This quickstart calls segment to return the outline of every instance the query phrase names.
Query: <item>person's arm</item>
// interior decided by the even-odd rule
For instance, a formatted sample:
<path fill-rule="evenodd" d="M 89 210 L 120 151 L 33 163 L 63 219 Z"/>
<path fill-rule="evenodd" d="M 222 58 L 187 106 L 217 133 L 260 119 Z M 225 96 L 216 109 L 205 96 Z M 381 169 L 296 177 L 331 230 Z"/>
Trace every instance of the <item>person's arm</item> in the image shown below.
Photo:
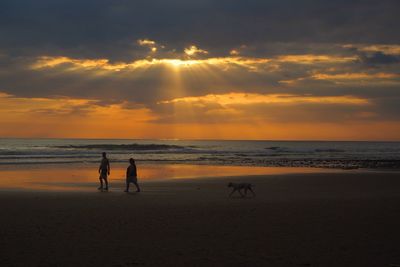
<path fill-rule="evenodd" d="M 108 171 L 108 175 L 110 175 L 110 164 L 108 159 L 107 161 Z"/>
<path fill-rule="evenodd" d="M 128 167 L 126 173 L 126 178 L 128 178 L 129 177 L 129 173 L 130 167 Z"/>

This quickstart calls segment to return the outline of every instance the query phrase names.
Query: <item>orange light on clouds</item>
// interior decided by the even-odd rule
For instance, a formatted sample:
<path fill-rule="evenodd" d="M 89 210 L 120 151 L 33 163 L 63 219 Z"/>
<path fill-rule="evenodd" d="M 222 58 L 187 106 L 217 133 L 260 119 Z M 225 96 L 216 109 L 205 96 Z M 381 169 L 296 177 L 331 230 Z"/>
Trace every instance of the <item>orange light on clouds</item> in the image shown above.
<path fill-rule="evenodd" d="M 208 54 L 208 51 L 201 49 L 200 50 L 197 46 L 193 45 L 189 47 L 184 49 L 184 53 L 189 56 L 195 56 L 197 54 Z"/>
<path fill-rule="evenodd" d="M 367 99 L 350 96 L 307 96 L 288 94 L 265 94 L 243 93 L 230 93 L 228 94 L 212 94 L 196 97 L 186 97 L 160 102 L 162 104 L 176 103 L 181 102 L 202 104 L 200 103 L 216 103 L 222 105 L 243 105 L 258 104 L 262 103 L 267 104 L 301 104 L 308 103 L 331 104 L 365 105 L 370 103 Z"/>
<path fill-rule="evenodd" d="M 372 45 L 368 44 L 367 44 L 347 44 L 342 46 L 345 48 L 355 48 L 361 51 L 368 52 L 381 52 L 385 54 L 398 55 L 400 55 L 400 45 L 379 44 Z"/>
<path fill-rule="evenodd" d="M 390 73 L 384 73 L 381 72 L 377 73 L 350 73 L 330 74 L 315 74 L 312 76 L 314 79 L 323 80 L 350 80 L 379 79 L 391 79 L 400 78 L 400 74 Z"/>
<path fill-rule="evenodd" d="M 400 139 L 400 127 L 396 121 L 383 121 L 373 108 L 375 104 L 373 100 L 349 94 L 335 95 L 325 95 L 293 93 L 286 93 L 285 88 L 295 89 L 298 84 L 311 80 L 318 81 L 327 81 L 336 84 L 344 83 L 387 84 L 399 83 L 399 74 L 385 70 L 368 70 L 351 72 L 351 68 L 340 68 L 357 60 L 356 56 L 327 55 L 321 54 L 283 55 L 268 58 L 239 56 L 239 50 L 232 50 L 227 57 L 205 57 L 209 52 L 193 45 L 187 48 L 177 58 L 155 57 L 164 51 L 164 47 L 149 39 L 139 39 L 136 44 L 150 49 L 146 58 L 127 62 L 112 62 L 107 59 L 92 59 L 42 56 L 37 58 L 28 68 L 40 72 L 52 71 L 60 73 L 76 72 L 81 76 L 95 78 L 108 75 L 117 80 L 128 78 L 132 81 L 144 74 L 158 73 L 156 78 L 161 83 L 159 90 L 163 95 L 154 97 L 154 103 L 139 105 L 128 103 L 121 103 L 100 104 L 101 96 L 97 99 L 61 98 L 22 98 L 0 93 L 0 136 L 19 137 L 133 138 L 246 139 L 332 139 L 337 140 Z M 257 93 L 246 87 L 248 81 L 264 75 L 269 77 L 280 86 L 270 91 L 276 93 Z M 198 81 L 222 91 L 207 94 L 209 88 L 204 88 L 204 94 L 193 92 L 194 81 Z M 295 75 L 282 75 L 282 70 L 288 65 L 295 66 Z M 233 88 L 230 80 L 242 75 L 245 77 L 244 82 Z M 260 92 L 264 82 L 258 84 L 256 92 Z M 397 47 L 386 47 L 389 51 L 396 52 Z M 268 79 L 265 79 L 265 89 L 269 88 Z M 146 71 L 158 67 L 157 72 Z M 330 122 L 323 117 L 326 113 Z M 370 51 L 376 48 L 364 47 Z M 384 131 L 374 131 L 379 127 Z M 314 65 L 320 67 L 313 70 Z M 321 109 L 322 115 L 317 114 Z"/>
<path fill-rule="evenodd" d="M 341 123 L 341 124 L 317 122 L 311 123 L 299 123 L 293 122 L 283 123 L 263 120 L 256 117 L 251 123 L 241 122 L 185 123 L 176 122 L 164 123 L 157 123 L 158 116 L 154 114 L 148 109 L 140 106 L 132 109 L 127 109 L 120 105 L 98 106 L 94 100 L 76 99 L 19 98 L 5 94 L 0 94 L 0 122 L 3 126 L 0 130 L 0 136 L 7 137 L 47 137 L 100 138 L 155 138 L 232 139 L 339 139 L 381 138 L 380 132 L 372 131 L 378 127 L 385 129 L 392 129 L 391 134 L 384 134 L 388 139 L 396 137 L 400 129 L 398 124 L 390 122 Z M 353 105 L 367 105 L 368 101 L 350 96 L 326 98 L 318 98 L 290 95 L 261 95 L 232 93 L 225 95 L 209 95 L 204 97 L 175 99 L 171 102 L 185 101 L 190 102 L 213 101 L 223 105 L 234 105 L 240 103 L 246 105 L 262 102 L 291 104 L 296 103 L 337 103 Z M 240 112 L 235 114 L 235 108 L 215 111 L 227 116 L 241 116 Z"/>
<path fill-rule="evenodd" d="M 308 54 L 304 55 L 289 55 L 279 56 L 276 61 L 284 62 L 288 62 L 300 64 L 306 64 L 325 63 L 339 63 L 350 62 L 358 59 L 358 58 L 354 56 L 348 57 L 337 56 L 327 55 L 321 55 Z"/>
<path fill-rule="evenodd" d="M 222 66 L 231 64 L 251 68 L 255 68 L 257 64 L 264 64 L 270 62 L 270 59 L 249 58 L 235 57 L 208 58 L 206 59 L 177 59 L 169 58 L 155 59 L 157 58 L 149 59 L 142 59 L 127 63 L 110 63 L 108 59 L 95 59 L 91 60 L 85 59 L 75 59 L 67 57 L 56 57 L 42 56 L 37 59 L 35 63 L 30 66 L 31 69 L 37 70 L 41 70 L 49 68 L 60 67 L 58 66 L 69 64 L 66 68 L 75 70 L 84 69 L 114 71 L 118 71 L 123 70 L 128 71 L 140 68 L 145 68 L 156 65 L 163 65 L 177 67 L 183 66 L 181 67 L 196 65 L 209 65 Z"/>
<path fill-rule="evenodd" d="M 0 94 L 0 122 L 2 126 L 0 129 L 0 136 L 7 137 L 90 137 L 96 136 L 100 137 L 123 136 L 127 136 L 134 135 L 138 136 L 145 135 L 147 122 L 158 118 L 151 111 L 146 108 L 138 106 L 136 109 L 125 109 L 122 104 L 114 104 L 106 106 L 97 105 L 97 101 L 93 100 L 61 98 L 60 99 L 42 98 L 21 98 L 15 97 L 5 94 Z"/>

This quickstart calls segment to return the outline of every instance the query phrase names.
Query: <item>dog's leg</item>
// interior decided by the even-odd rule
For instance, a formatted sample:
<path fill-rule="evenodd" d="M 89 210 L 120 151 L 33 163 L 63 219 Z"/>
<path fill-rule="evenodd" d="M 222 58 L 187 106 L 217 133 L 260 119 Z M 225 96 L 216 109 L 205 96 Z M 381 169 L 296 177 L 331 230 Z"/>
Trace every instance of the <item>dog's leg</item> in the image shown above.
<path fill-rule="evenodd" d="M 254 191 L 253 191 L 251 187 L 247 188 L 252 192 L 254 198 L 256 195 Z"/>
<path fill-rule="evenodd" d="M 232 195 L 237 189 L 234 188 L 230 194 L 229 195 L 230 198 Z"/>
<path fill-rule="evenodd" d="M 242 194 L 241 189 L 238 189 L 238 191 L 243 199 L 244 196 L 243 193 Z"/>

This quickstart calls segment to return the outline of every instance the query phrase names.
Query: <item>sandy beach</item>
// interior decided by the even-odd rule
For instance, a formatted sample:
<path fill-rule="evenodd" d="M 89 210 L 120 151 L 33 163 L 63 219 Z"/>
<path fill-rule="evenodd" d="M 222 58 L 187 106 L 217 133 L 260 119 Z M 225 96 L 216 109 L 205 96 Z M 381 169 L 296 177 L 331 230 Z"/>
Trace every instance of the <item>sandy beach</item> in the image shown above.
<path fill-rule="evenodd" d="M 400 267 L 400 0 L 337 1 L 261 0 L 238 1 L 186 0 L 106 0 L 0 0 L 0 267 L 363 267 Z M 248 192 L 248 196 L 231 190 L 236 187 Z"/>
<path fill-rule="evenodd" d="M 143 192 L 126 194 L 117 189 L 102 193 L 94 190 L 90 192 L 24 191 L 5 191 L 0 193 L 0 229 L 1 235 L 0 266 L 375 266 L 397 266 L 400 262 L 400 173 L 370 172 L 345 172 L 340 173 L 323 173 L 193 179 L 142 183 Z M 254 183 L 257 196 L 253 198 L 228 197 L 229 190 L 226 186 L 228 181 L 249 181 Z"/>

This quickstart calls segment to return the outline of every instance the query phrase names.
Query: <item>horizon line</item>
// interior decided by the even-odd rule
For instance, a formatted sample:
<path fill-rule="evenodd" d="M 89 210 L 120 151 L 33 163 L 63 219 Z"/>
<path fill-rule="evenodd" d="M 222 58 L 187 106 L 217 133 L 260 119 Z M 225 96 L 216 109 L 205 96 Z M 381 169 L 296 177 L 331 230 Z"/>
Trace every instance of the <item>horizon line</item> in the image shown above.
<path fill-rule="evenodd" d="M 68 140 L 119 140 L 152 141 L 212 141 L 248 141 L 261 142 L 259 141 L 268 142 L 400 142 L 400 140 L 374 140 L 362 139 L 358 140 L 340 139 L 330 139 L 332 140 L 326 139 L 214 139 L 210 138 L 210 139 L 205 138 L 203 139 L 181 138 L 91 138 L 69 137 L 0 137 L 0 139 L 12 139 L 25 140 L 29 139 L 46 140 L 63 140 L 61 139 Z"/>

